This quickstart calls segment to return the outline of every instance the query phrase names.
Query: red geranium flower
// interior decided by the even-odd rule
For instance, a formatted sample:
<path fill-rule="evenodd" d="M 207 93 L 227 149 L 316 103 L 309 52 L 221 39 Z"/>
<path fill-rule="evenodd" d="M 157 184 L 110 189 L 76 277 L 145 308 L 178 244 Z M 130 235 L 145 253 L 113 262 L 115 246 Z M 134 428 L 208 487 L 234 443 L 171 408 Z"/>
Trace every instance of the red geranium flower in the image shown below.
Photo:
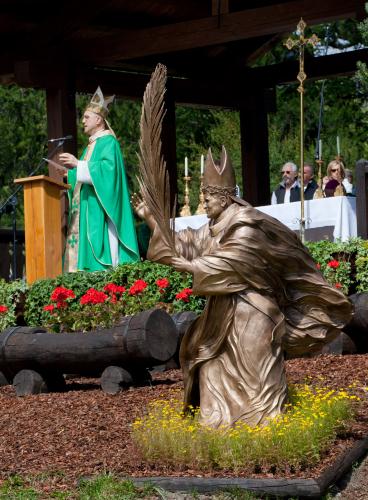
<path fill-rule="evenodd" d="M 342 284 L 338 282 L 339 283 L 335 283 L 335 288 L 340 289 L 344 286 Z"/>
<path fill-rule="evenodd" d="M 108 295 L 107 295 L 103 292 L 97 290 L 93 288 L 91 288 L 81 297 L 80 302 L 82 305 L 91 304 L 96 304 L 103 303 L 108 299 Z"/>
<path fill-rule="evenodd" d="M 317 269 L 321 269 L 321 265 L 318 263 L 317 262 L 316 267 Z"/>
<path fill-rule="evenodd" d="M 141 279 L 137 280 L 136 280 L 130 288 L 128 293 L 130 294 L 128 295 L 136 295 L 143 292 L 146 287 L 148 286 L 146 282 L 143 280 L 139 280 Z"/>
<path fill-rule="evenodd" d="M 163 279 L 159 279 L 156 281 L 156 285 L 161 289 L 167 288 L 169 285 L 170 284 L 168 279 L 166 278 L 161 278 Z"/>
<path fill-rule="evenodd" d="M 56 308 L 62 308 L 67 306 L 66 300 L 69 299 L 74 299 L 75 295 L 73 291 L 64 287 L 60 286 L 61 287 L 56 287 L 53 291 L 50 298 L 52 302 L 57 302 Z"/>
<path fill-rule="evenodd" d="M 339 261 L 335 260 L 331 260 L 331 261 L 327 263 L 327 267 L 328 265 L 329 267 L 334 269 L 338 268 L 340 264 Z"/>
<path fill-rule="evenodd" d="M 3 314 L 1 313 L 6 313 L 8 311 L 8 307 L 4 305 L 0 305 L 0 313 Z"/>
<path fill-rule="evenodd" d="M 185 288 L 174 297 L 178 300 L 181 300 L 185 302 L 189 302 L 189 298 L 192 293 L 193 293 L 192 289 L 188 288 Z"/>
<path fill-rule="evenodd" d="M 122 286 L 117 285 L 114 283 L 109 283 L 104 286 L 104 290 L 108 293 L 111 294 L 121 294 L 125 292 L 126 290 L 126 288 Z"/>
<path fill-rule="evenodd" d="M 44 306 L 43 310 L 46 311 L 50 312 L 50 314 L 53 310 L 54 312 L 55 306 L 52 304 Z"/>

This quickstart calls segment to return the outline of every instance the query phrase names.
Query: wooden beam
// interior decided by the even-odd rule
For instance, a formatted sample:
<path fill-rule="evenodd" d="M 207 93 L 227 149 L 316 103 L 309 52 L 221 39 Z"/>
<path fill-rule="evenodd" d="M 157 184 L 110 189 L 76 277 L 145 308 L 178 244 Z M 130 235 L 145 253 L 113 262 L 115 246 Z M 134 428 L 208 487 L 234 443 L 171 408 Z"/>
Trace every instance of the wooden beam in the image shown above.
<path fill-rule="evenodd" d="M 310 25 L 347 18 L 354 18 L 363 0 L 301 0 L 295 0 L 265 7 L 249 9 L 238 12 L 221 15 L 221 22 L 219 26 L 217 16 L 138 30 L 122 30 L 121 34 L 101 39 L 98 44 L 91 44 L 90 40 L 77 42 L 75 49 L 79 56 L 90 61 L 111 61 L 136 58 L 203 47 L 266 35 L 273 35 L 277 33 L 294 31 L 301 16 Z"/>
<path fill-rule="evenodd" d="M 169 77 L 172 87 L 172 91 L 176 103 L 197 105 L 205 107 L 222 107 L 235 109 L 246 106 L 246 95 L 250 88 L 273 88 L 276 84 L 295 82 L 298 69 L 298 61 L 292 61 L 276 65 L 249 69 L 233 75 L 228 72 L 223 80 L 218 73 L 218 68 L 213 67 L 213 73 L 209 70 L 201 74 L 188 78 L 177 78 Z M 94 93 L 97 81 L 106 93 L 111 93 L 130 99 L 137 99 L 141 100 L 150 76 L 149 71 L 145 74 L 78 66 L 76 70 L 76 91 Z M 356 70 L 356 61 L 368 59 L 368 48 L 354 51 L 314 58 L 308 58 L 305 63 L 305 68 L 308 80 L 327 78 L 335 76 L 353 74 Z M 58 89 L 59 80 L 55 72 L 48 74 L 47 63 L 24 61 L 15 65 L 16 73 L 16 82 L 21 86 L 25 87 L 44 88 L 51 85 Z"/>
<path fill-rule="evenodd" d="M 307 75 L 307 80 L 341 76 L 355 73 L 357 69 L 356 65 L 358 61 L 366 61 L 368 57 L 368 49 L 359 49 L 357 50 L 318 57 L 309 57 L 305 59 L 305 71 Z M 278 84 L 296 82 L 296 77 L 299 70 L 299 62 L 297 60 L 284 63 L 244 70 L 242 77 L 248 84 L 256 87 L 260 85 L 273 87 Z"/>

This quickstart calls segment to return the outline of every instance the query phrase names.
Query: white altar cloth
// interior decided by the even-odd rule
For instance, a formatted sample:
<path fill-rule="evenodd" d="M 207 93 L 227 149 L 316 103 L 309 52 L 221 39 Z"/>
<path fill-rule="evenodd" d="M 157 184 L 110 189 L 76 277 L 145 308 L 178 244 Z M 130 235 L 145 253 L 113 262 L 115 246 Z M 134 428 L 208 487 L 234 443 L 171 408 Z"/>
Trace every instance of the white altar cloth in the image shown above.
<path fill-rule="evenodd" d="M 357 236 L 356 207 L 356 197 L 339 196 L 321 199 L 311 200 L 305 202 L 305 207 L 306 229 L 334 226 L 333 234 L 334 240 L 346 241 L 350 238 Z M 255 207 L 259 210 L 277 219 L 291 229 L 294 230 L 299 230 L 300 208 L 300 202 L 294 202 L 290 203 Z M 196 215 L 188 217 L 179 217 L 175 219 L 175 230 L 177 231 L 190 227 L 195 229 L 200 227 L 206 223 L 208 219 L 206 215 Z"/>

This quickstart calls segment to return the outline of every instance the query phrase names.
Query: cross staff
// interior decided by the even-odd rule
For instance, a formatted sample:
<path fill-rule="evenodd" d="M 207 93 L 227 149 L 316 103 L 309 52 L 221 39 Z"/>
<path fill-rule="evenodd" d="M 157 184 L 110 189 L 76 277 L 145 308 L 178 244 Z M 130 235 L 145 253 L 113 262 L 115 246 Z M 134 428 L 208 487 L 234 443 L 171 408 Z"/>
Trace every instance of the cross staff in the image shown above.
<path fill-rule="evenodd" d="M 286 47 L 290 50 L 297 46 L 299 53 L 299 71 L 297 78 L 300 84 L 297 90 L 300 94 L 300 159 L 301 185 L 300 189 L 301 205 L 300 232 L 300 237 L 302 242 L 305 243 L 305 228 L 304 205 L 304 82 L 307 76 L 304 70 L 304 51 L 307 44 L 314 46 L 319 42 L 319 38 L 314 34 L 309 38 L 305 38 L 304 31 L 307 25 L 302 18 L 301 18 L 297 26 L 297 32 L 299 35 L 299 39 L 294 39 L 289 37 L 285 43 Z"/>

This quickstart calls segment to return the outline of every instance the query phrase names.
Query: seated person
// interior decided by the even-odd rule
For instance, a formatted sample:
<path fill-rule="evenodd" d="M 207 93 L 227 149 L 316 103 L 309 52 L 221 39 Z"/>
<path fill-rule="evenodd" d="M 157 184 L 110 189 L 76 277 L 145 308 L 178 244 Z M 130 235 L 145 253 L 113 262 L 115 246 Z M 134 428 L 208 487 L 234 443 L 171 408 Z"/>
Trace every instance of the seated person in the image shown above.
<path fill-rule="evenodd" d="M 300 187 L 297 178 L 298 174 L 297 170 L 297 166 L 292 162 L 288 162 L 283 165 L 281 172 L 282 174 L 282 180 L 277 189 L 272 193 L 271 202 L 272 205 L 275 204 L 287 203 L 296 201 L 300 201 Z"/>
<path fill-rule="evenodd" d="M 345 169 L 345 177 L 342 182 L 343 185 L 345 189 L 347 197 L 348 196 L 356 196 L 356 189 L 354 185 L 353 184 L 353 174 L 351 170 L 347 169 Z"/>
<path fill-rule="evenodd" d="M 323 178 L 323 188 L 325 197 L 339 196 L 346 195 L 345 189 L 342 182 L 345 177 L 345 171 L 343 161 L 334 159 L 328 164 L 327 171 L 327 176 Z"/>
<path fill-rule="evenodd" d="M 314 169 L 312 165 L 308 164 L 304 164 L 304 199 L 307 200 L 312 200 L 315 192 L 318 187 L 318 185 L 314 178 Z"/>

